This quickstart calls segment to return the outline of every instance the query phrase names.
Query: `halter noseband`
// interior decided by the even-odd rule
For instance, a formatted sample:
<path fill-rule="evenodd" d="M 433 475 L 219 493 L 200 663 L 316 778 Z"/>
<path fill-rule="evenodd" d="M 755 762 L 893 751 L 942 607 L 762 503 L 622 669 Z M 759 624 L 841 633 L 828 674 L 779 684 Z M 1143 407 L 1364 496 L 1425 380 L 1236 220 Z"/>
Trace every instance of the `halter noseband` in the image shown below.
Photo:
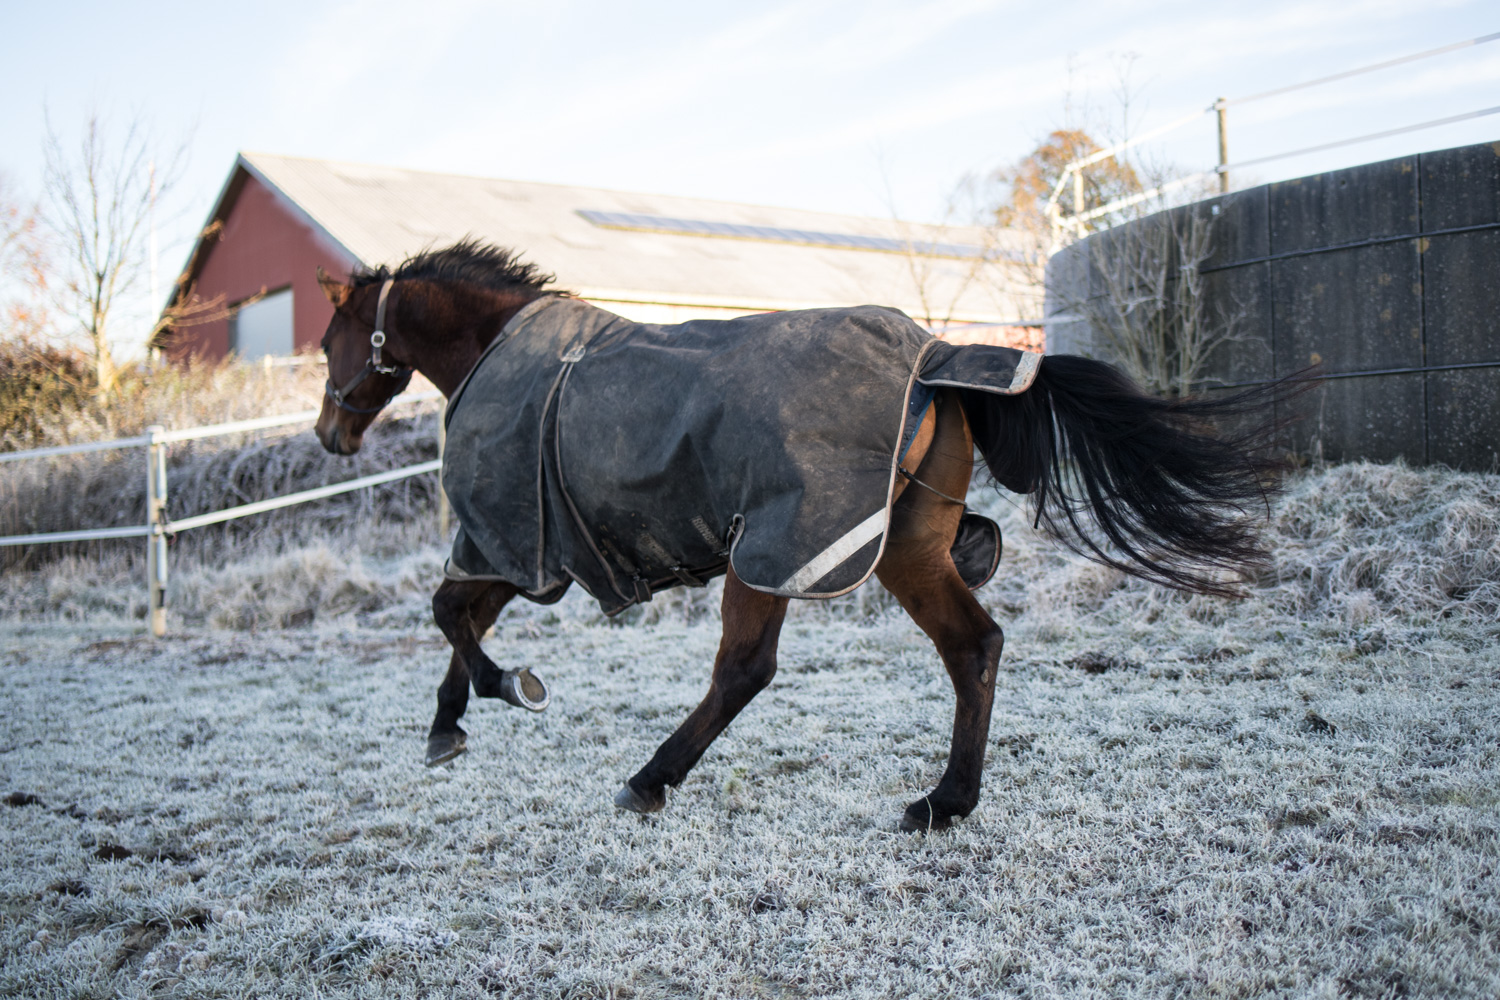
<path fill-rule="evenodd" d="M 325 394 L 340 408 L 352 413 L 361 414 L 377 413 L 408 387 L 414 369 L 408 367 L 387 365 L 382 362 L 382 349 L 386 341 L 386 334 L 383 330 L 388 297 L 395 279 L 387 279 L 380 290 L 374 328 L 370 338 L 372 354 L 360 371 L 342 387 L 336 387 L 330 377 L 325 383 Z M 376 373 L 397 376 L 400 381 L 394 391 L 378 405 L 372 408 L 357 408 L 346 402 L 347 395 L 371 375 Z"/>

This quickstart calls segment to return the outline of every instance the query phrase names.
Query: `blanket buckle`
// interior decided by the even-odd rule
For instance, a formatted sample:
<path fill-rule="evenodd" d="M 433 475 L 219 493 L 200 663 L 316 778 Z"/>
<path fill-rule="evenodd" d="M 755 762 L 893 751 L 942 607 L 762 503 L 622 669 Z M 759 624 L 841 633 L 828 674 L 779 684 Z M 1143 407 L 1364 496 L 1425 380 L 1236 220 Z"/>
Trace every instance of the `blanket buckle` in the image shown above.
<path fill-rule="evenodd" d="M 697 577 L 680 565 L 673 565 L 669 569 L 679 581 L 686 586 L 691 587 L 702 587 L 707 586 L 705 582 Z"/>

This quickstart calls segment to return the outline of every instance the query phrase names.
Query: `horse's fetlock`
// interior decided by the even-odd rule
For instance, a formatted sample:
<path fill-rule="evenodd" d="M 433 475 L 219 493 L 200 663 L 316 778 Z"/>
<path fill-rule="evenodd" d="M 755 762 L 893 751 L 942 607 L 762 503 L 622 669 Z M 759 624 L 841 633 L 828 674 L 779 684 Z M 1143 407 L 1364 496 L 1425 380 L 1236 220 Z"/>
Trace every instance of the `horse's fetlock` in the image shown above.
<path fill-rule="evenodd" d="M 475 694 L 482 698 L 504 698 L 504 673 L 499 667 L 486 659 L 483 663 L 476 665 L 476 669 L 471 670 L 471 683 Z"/>
<path fill-rule="evenodd" d="M 997 624 L 992 623 L 982 634 L 980 642 L 987 661 L 991 668 L 997 665 L 1003 652 L 1004 642 L 1004 636 L 1003 629 Z"/>
<path fill-rule="evenodd" d="M 457 724 L 462 713 L 454 711 L 450 708 L 440 706 L 435 716 L 429 734 L 435 734 L 441 732 L 463 732 L 462 728 Z"/>
<path fill-rule="evenodd" d="M 741 661 L 730 669 L 721 670 L 713 682 L 728 701 L 737 704 L 746 702 L 770 685 L 776 673 L 777 666 L 774 658 L 758 658 L 752 657 Z"/>
<path fill-rule="evenodd" d="M 754 659 L 748 664 L 745 677 L 746 682 L 756 692 L 763 690 L 771 684 L 777 671 L 777 665 L 774 657 Z"/>

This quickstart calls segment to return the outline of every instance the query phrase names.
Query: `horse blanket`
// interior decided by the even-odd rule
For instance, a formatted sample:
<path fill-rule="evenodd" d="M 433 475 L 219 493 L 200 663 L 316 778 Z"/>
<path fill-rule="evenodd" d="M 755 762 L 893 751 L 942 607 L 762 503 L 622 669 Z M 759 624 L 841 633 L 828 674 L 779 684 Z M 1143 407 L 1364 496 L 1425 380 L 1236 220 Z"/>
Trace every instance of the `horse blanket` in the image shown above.
<path fill-rule="evenodd" d="M 945 345 L 897 310 L 873 307 L 792 311 L 670 325 L 637 324 L 574 298 L 547 296 L 529 303 L 508 323 L 448 403 L 442 482 L 460 526 L 446 571 L 449 578 L 507 580 L 534 602 L 556 601 L 575 580 L 612 615 L 667 587 L 698 584 L 732 567 L 753 589 L 791 597 L 826 598 L 849 592 L 869 578 L 881 554 L 900 460 L 938 386 L 958 386 L 1009 395 L 1029 388 L 1041 357 L 1006 348 Z M 969 512 L 954 552 L 971 587 L 989 578 L 999 557 L 999 527 Z"/>

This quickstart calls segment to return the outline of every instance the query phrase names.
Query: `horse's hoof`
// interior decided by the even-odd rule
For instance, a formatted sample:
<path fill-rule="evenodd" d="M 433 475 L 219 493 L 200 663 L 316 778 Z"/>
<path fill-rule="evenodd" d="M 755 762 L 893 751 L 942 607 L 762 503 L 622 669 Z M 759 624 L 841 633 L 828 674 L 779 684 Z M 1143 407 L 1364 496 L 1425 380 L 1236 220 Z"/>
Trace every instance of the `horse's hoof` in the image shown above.
<path fill-rule="evenodd" d="M 535 712 L 540 712 L 546 709 L 550 703 L 550 692 L 545 682 L 527 667 L 517 671 L 507 671 L 503 676 L 501 698 L 508 703 Z"/>
<path fill-rule="evenodd" d="M 952 826 L 953 818 L 945 814 L 935 813 L 928 799 L 924 798 L 909 805 L 901 817 L 899 828 L 905 832 L 934 832 L 948 829 Z"/>
<path fill-rule="evenodd" d="M 466 751 L 466 735 L 460 731 L 456 733 L 435 734 L 429 737 L 425 762 L 427 767 L 435 767 L 453 760 Z"/>
<path fill-rule="evenodd" d="M 614 805 L 618 808 L 642 814 L 647 814 L 662 810 L 665 804 L 665 797 L 664 793 L 655 801 L 650 800 L 636 791 L 628 782 L 614 797 Z"/>

